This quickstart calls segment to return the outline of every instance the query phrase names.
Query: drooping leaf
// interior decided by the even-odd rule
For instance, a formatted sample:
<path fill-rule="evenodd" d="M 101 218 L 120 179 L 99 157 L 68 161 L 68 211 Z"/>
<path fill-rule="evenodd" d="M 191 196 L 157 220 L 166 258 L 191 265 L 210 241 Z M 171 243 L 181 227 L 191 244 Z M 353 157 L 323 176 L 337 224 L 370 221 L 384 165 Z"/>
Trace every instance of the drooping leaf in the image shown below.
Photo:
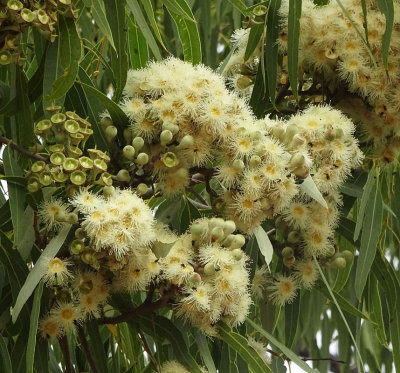
<path fill-rule="evenodd" d="M 164 49 L 166 50 L 166 48 L 162 39 L 160 31 L 155 17 L 155 13 L 152 4 L 150 0 L 142 0 L 142 4 L 145 10 L 147 16 L 150 22 L 150 24 L 157 39 Z"/>
<path fill-rule="evenodd" d="M 187 0 L 162 0 L 162 1 L 168 10 L 185 19 L 189 21 L 196 22 L 196 21 L 190 8 L 186 1 Z"/>
<path fill-rule="evenodd" d="M 230 3 L 245 16 L 250 16 L 251 14 L 251 10 L 249 10 L 247 6 L 243 0 L 229 0 Z"/>
<path fill-rule="evenodd" d="M 377 2 L 379 9 L 385 16 L 386 22 L 385 27 L 385 31 L 382 37 L 382 56 L 384 65 L 387 70 L 388 68 L 388 57 L 390 46 L 390 42 L 393 28 L 394 24 L 394 9 L 393 0 L 377 0 Z"/>
<path fill-rule="evenodd" d="M 47 269 L 45 264 L 47 260 L 52 259 L 57 253 L 64 242 L 68 234 L 71 227 L 68 223 L 48 244 L 33 268 L 29 273 L 27 278 L 18 295 L 12 314 L 12 320 L 14 324 L 22 308 L 33 292 L 45 273 Z"/>
<path fill-rule="evenodd" d="M 196 343 L 199 349 L 199 351 L 206 367 L 209 373 L 217 373 L 217 372 L 210 350 L 210 348 L 207 342 L 207 339 L 203 333 L 196 329 L 194 332 L 195 336 Z"/>
<path fill-rule="evenodd" d="M 301 191 L 308 195 L 319 203 L 325 208 L 326 208 L 327 210 L 328 206 L 324 198 L 319 190 L 315 184 L 311 176 L 309 174 L 303 181 L 300 185 L 300 187 Z"/>
<path fill-rule="evenodd" d="M 299 319 L 301 303 L 301 295 L 299 294 L 293 302 L 289 304 L 285 305 L 285 344 L 288 348 L 292 348 L 298 328 L 299 324 Z"/>
<path fill-rule="evenodd" d="M 273 247 L 268 235 L 262 227 L 263 226 L 260 226 L 255 229 L 254 234 L 256 238 L 258 246 L 265 259 L 266 263 L 268 267 L 272 260 L 273 252 Z"/>
<path fill-rule="evenodd" d="M 4 372 L 12 372 L 11 358 L 10 357 L 7 347 L 6 338 L 1 335 L 0 336 L 0 354 L 2 358 L 0 361 L 0 366 L 2 366 Z"/>
<path fill-rule="evenodd" d="M 248 41 L 245 52 L 244 59 L 246 61 L 248 60 L 256 49 L 259 44 L 263 41 L 263 37 L 265 28 L 264 27 L 264 23 L 258 22 L 253 24 L 250 30 L 249 34 Z"/>
<path fill-rule="evenodd" d="M 135 21 L 132 16 L 131 21 L 131 26 L 128 33 L 129 47 L 130 54 L 131 64 L 134 69 L 137 69 L 145 67 L 149 59 L 148 45 L 144 36 L 142 32 L 138 26 L 136 21 Z"/>

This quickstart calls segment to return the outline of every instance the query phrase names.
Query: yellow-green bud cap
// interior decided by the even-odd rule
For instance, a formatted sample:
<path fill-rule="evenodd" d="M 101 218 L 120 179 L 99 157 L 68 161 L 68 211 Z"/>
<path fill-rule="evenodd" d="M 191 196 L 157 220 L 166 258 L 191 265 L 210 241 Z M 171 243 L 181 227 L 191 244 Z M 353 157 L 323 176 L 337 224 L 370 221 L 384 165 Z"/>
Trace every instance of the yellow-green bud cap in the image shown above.
<path fill-rule="evenodd" d="M 66 222 L 73 225 L 73 224 L 77 224 L 78 222 L 78 215 L 76 213 L 72 212 L 68 214 L 67 214 L 66 218 Z"/>
<path fill-rule="evenodd" d="M 65 159 L 63 163 L 63 169 L 68 172 L 71 172 L 77 169 L 79 165 L 79 163 L 77 159 L 68 157 L 68 158 Z"/>
<path fill-rule="evenodd" d="M 224 235 L 227 236 L 231 234 L 236 230 L 236 226 L 235 222 L 231 220 L 226 220 L 223 225 Z"/>
<path fill-rule="evenodd" d="M 27 184 L 27 188 L 28 192 L 33 193 L 34 193 L 40 189 L 41 187 L 41 185 L 39 183 L 37 178 L 36 177 L 32 177 L 28 180 Z"/>
<path fill-rule="evenodd" d="M 140 195 L 142 195 L 146 194 L 149 189 L 149 187 L 145 184 L 144 183 L 140 183 L 136 188 L 136 192 Z"/>
<path fill-rule="evenodd" d="M 290 247 L 286 246 L 288 247 L 285 247 L 282 251 L 282 256 L 285 257 L 289 257 L 287 258 L 293 257 L 294 253 L 294 250 Z"/>
<path fill-rule="evenodd" d="M 71 182 L 75 185 L 80 186 L 84 184 L 86 180 L 86 176 L 85 172 L 78 170 L 76 170 L 71 173 L 70 178 Z"/>
<path fill-rule="evenodd" d="M 132 141 L 132 146 L 136 149 L 134 150 L 138 151 L 143 148 L 144 144 L 144 139 L 141 137 L 135 137 Z"/>
<path fill-rule="evenodd" d="M 111 186 L 112 184 L 112 175 L 107 172 L 103 172 L 100 177 L 100 183 L 105 186 Z"/>
<path fill-rule="evenodd" d="M 131 178 L 128 170 L 124 169 L 120 169 L 122 170 L 119 170 L 116 176 L 116 179 L 121 182 L 126 182 L 130 181 Z"/>
<path fill-rule="evenodd" d="M 172 132 L 168 130 L 165 130 L 161 132 L 160 137 L 160 144 L 163 146 L 167 145 L 168 143 L 172 141 L 173 137 L 173 136 Z"/>
<path fill-rule="evenodd" d="M 64 126 L 65 130 L 69 133 L 71 134 L 76 133 L 79 131 L 80 127 L 78 122 L 74 120 L 70 119 L 69 119 L 65 121 Z"/>
<path fill-rule="evenodd" d="M 168 152 L 164 154 L 163 154 L 161 158 L 161 159 L 165 166 L 170 168 L 175 166 L 179 164 L 179 160 L 174 152 Z"/>
<path fill-rule="evenodd" d="M 59 125 L 64 124 L 67 119 L 66 115 L 62 113 L 56 113 L 52 115 L 50 119 L 52 123 L 57 124 L 55 125 L 61 124 Z"/>
<path fill-rule="evenodd" d="M 59 166 L 57 165 L 62 165 L 66 158 L 64 154 L 60 152 L 55 152 L 50 155 L 50 162 L 54 165 Z"/>
<path fill-rule="evenodd" d="M 44 161 L 37 161 L 33 163 L 31 167 L 31 171 L 35 173 L 38 173 L 43 171 L 46 165 Z"/>
<path fill-rule="evenodd" d="M 149 159 L 149 158 L 148 154 L 144 153 L 139 153 L 136 159 L 136 163 L 141 166 L 142 166 L 148 163 Z"/>
<path fill-rule="evenodd" d="M 204 273 L 207 275 L 213 275 L 215 272 L 215 267 L 213 263 L 209 263 L 205 265 L 204 269 Z"/>
<path fill-rule="evenodd" d="M 89 170 L 93 168 L 94 163 L 93 160 L 88 157 L 84 156 L 83 156 L 79 158 L 79 164 L 81 168 L 85 170 Z"/>
<path fill-rule="evenodd" d="M 105 135 L 108 142 L 110 142 L 117 136 L 118 132 L 117 128 L 114 126 L 108 126 L 105 131 Z"/>
<path fill-rule="evenodd" d="M 245 238 L 243 235 L 237 234 L 239 235 L 235 235 L 230 245 L 230 249 L 232 250 L 241 248 L 245 243 Z"/>
<path fill-rule="evenodd" d="M 41 173 L 38 178 L 39 182 L 44 186 L 48 186 L 53 183 L 53 178 L 51 173 L 47 171 L 42 173 Z"/>
<path fill-rule="evenodd" d="M 105 161 L 101 159 L 95 159 L 93 162 L 94 168 L 99 171 L 106 171 L 107 169 L 107 165 Z"/>
<path fill-rule="evenodd" d="M 233 251 L 232 249 L 232 254 L 233 258 L 237 261 L 241 260 L 244 254 L 242 250 L 240 249 L 234 249 Z"/>
<path fill-rule="evenodd" d="M 130 145 L 126 145 L 123 149 L 123 154 L 127 159 L 132 161 L 134 158 L 135 153 L 135 149 L 134 147 Z"/>
<path fill-rule="evenodd" d="M 194 143 L 194 139 L 193 136 L 189 135 L 185 135 L 180 141 L 179 144 L 179 148 L 181 149 L 185 149 L 193 147 Z"/>
<path fill-rule="evenodd" d="M 238 173 L 242 172 L 245 166 L 243 161 L 239 159 L 237 159 L 232 162 L 232 166 Z"/>

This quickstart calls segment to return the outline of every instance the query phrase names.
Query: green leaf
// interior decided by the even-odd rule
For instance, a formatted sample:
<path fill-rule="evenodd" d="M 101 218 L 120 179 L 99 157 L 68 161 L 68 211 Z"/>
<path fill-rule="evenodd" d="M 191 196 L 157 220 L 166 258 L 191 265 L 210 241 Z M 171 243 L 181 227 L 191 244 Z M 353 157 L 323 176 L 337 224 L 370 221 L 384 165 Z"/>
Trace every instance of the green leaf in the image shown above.
<path fill-rule="evenodd" d="M 248 256 L 250 257 L 251 261 L 248 265 L 249 267 L 249 276 L 251 282 L 253 278 L 256 270 L 258 259 L 259 248 L 258 247 L 257 242 L 254 236 L 252 236 L 247 243 L 245 247 L 245 251 Z"/>
<path fill-rule="evenodd" d="M 131 27 L 129 27 L 128 35 L 130 56 L 132 68 L 139 69 L 145 67 L 149 59 L 149 55 L 148 46 L 145 38 L 142 32 L 139 28 L 136 22 L 132 16 L 131 21 Z"/>
<path fill-rule="evenodd" d="M 161 0 L 169 11 L 174 13 L 189 21 L 197 23 L 196 22 L 196 21 L 191 10 L 191 9 L 187 3 L 186 0 Z"/>
<path fill-rule="evenodd" d="M 266 72 L 268 79 L 268 91 L 270 100 L 274 105 L 275 101 L 277 79 L 278 53 L 278 46 L 277 42 L 280 27 L 279 24 L 280 19 L 279 14 L 279 9 L 281 5 L 281 0 L 271 0 L 268 9 L 267 21 L 266 44 L 266 49 L 268 52 L 268 57 L 266 60 Z"/>
<path fill-rule="evenodd" d="M 269 264 L 271 263 L 273 254 L 273 247 L 268 235 L 265 231 L 262 226 L 260 226 L 255 229 L 254 234 L 257 241 L 257 244 L 260 251 L 264 257 L 266 263 L 269 269 Z"/>
<path fill-rule="evenodd" d="M 239 334 L 235 332 L 227 325 L 221 322 L 219 325 L 219 331 L 220 335 L 224 341 L 228 346 L 234 350 L 247 362 L 249 369 L 252 373 L 272 372 L 270 368 L 259 355 L 257 352 L 250 347 L 246 338 Z"/>
<path fill-rule="evenodd" d="M 127 4 L 135 19 L 138 25 L 140 30 L 143 34 L 153 54 L 157 61 L 163 60 L 159 48 L 155 39 L 148 25 L 144 16 L 141 8 L 137 0 L 127 0 Z"/>
<path fill-rule="evenodd" d="M 244 57 L 244 61 L 247 61 L 251 56 L 256 49 L 260 42 L 263 38 L 264 30 L 264 23 L 254 23 L 251 28 L 250 31 Z"/>
<path fill-rule="evenodd" d="M 395 366 L 395 372 L 396 372 L 400 371 L 400 312 L 399 310 L 400 304 L 397 304 L 397 308 L 394 315 L 394 319 L 393 322 L 391 322 L 389 327 L 392 344 L 393 357 L 393 361 Z"/>
<path fill-rule="evenodd" d="M 209 373 L 217 373 L 217 371 L 212 357 L 210 351 L 210 349 L 205 336 L 199 329 L 195 329 L 194 332 L 196 343 L 199 349 L 200 354 L 207 369 Z"/>
<path fill-rule="evenodd" d="M 166 48 L 162 39 L 158 25 L 155 17 L 155 13 L 152 5 L 151 0 L 142 0 L 142 4 L 145 10 L 147 16 L 150 22 L 150 24 L 152 28 L 157 39 L 164 49 L 166 50 Z"/>
<path fill-rule="evenodd" d="M 103 2 L 99 0 L 84 0 L 85 6 L 90 8 L 93 18 L 101 31 L 107 38 L 108 41 L 114 50 L 116 50 L 110 26 L 106 17 L 104 6 Z"/>
<path fill-rule="evenodd" d="M 110 25 L 116 49 L 111 51 L 111 65 L 116 84 L 115 90 L 113 96 L 114 101 L 118 102 L 120 99 L 127 80 L 128 62 L 128 55 L 126 49 L 127 40 L 125 8 L 126 0 L 104 0 L 106 15 Z"/>
<path fill-rule="evenodd" d="M 34 220 L 34 213 L 33 209 L 28 205 L 24 212 L 23 223 L 24 231 L 23 236 L 21 240 L 17 246 L 17 249 L 21 256 L 24 261 L 28 258 L 35 241 Z"/>
<path fill-rule="evenodd" d="M 285 313 L 285 344 L 288 348 L 292 348 L 293 343 L 295 338 L 299 323 L 300 308 L 301 300 L 301 294 L 299 294 L 293 302 L 285 305 L 284 309 Z"/>
<path fill-rule="evenodd" d="M 380 11 L 385 15 L 386 23 L 385 27 L 385 31 L 382 37 L 382 52 L 383 62 L 386 69 L 388 68 L 388 57 L 390 45 L 390 41 L 394 24 L 394 9 L 393 0 L 376 0 Z"/>
<path fill-rule="evenodd" d="M 282 353 L 294 363 L 304 370 L 305 372 L 310 373 L 315 373 L 319 371 L 313 369 L 308 365 L 300 358 L 290 349 L 280 342 L 271 334 L 266 331 L 260 326 L 248 318 L 247 320 L 247 324 L 251 325 L 253 328 L 266 338 L 271 343 L 277 347 Z"/>
<path fill-rule="evenodd" d="M 68 224 L 52 239 L 46 247 L 30 272 L 27 278 L 18 295 L 12 314 L 12 320 L 14 324 L 22 308 L 33 292 L 45 273 L 47 269 L 45 264 L 46 260 L 54 258 L 57 253 L 64 242 L 72 226 Z"/>
<path fill-rule="evenodd" d="M 175 22 L 177 26 L 179 37 L 181 41 L 183 49 L 184 59 L 185 61 L 189 61 L 193 64 L 201 63 L 202 59 L 201 44 L 198 29 L 195 21 L 189 20 L 181 15 L 173 12 L 171 8 L 168 8 L 168 10 Z M 184 2 L 180 2 L 182 7 L 188 11 L 193 16 L 192 12 L 189 6 Z"/>
<path fill-rule="evenodd" d="M 229 0 L 230 3 L 245 16 L 249 16 L 253 13 L 247 8 L 247 6 L 243 0 Z"/>
<path fill-rule="evenodd" d="M 2 358 L 0 361 L 0 364 L 3 368 L 3 372 L 8 372 L 12 373 L 12 369 L 11 360 L 7 347 L 6 339 L 1 334 L 0 336 L 0 354 Z"/>
<path fill-rule="evenodd" d="M 311 175 L 308 175 L 303 181 L 300 185 L 300 187 L 301 191 L 308 195 L 316 201 L 327 210 L 328 206 L 324 198 L 319 190 L 315 184 L 314 180 L 312 179 Z"/>
<path fill-rule="evenodd" d="M 75 22 L 73 18 L 68 18 L 60 15 L 58 18 L 59 31 L 58 54 L 60 65 L 63 71 L 61 76 L 56 79 L 52 85 L 51 98 L 52 100 L 56 100 L 64 96 L 74 83 L 78 73 L 79 63 L 82 51 L 81 40 L 77 31 Z"/>
<path fill-rule="evenodd" d="M 376 182 L 376 170 L 374 166 L 370 171 L 368 175 L 368 178 L 366 183 L 364 186 L 362 195 L 360 203 L 360 207 L 358 212 L 356 225 L 355 228 L 353 238 L 355 242 L 358 239 L 364 220 L 365 211 L 367 206 L 367 202 L 369 201 L 371 192 L 373 187 Z"/>
<path fill-rule="evenodd" d="M 41 298 L 43 290 L 43 283 L 40 283 L 36 290 L 34 295 L 33 304 L 30 317 L 29 332 L 27 347 L 26 354 L 26 373 L 33 373 L 34 359 L 35 354 L 36 340 L 38 324 L 40 309 Z"/>
<path fill-rule="evenodd" d="M 367 203 L 368 207 L 365 213 L 364 224 L 363 230 L 361 236 L 361 243 L 357 263 L 354 288 L 357 298 L 360 300 L 373 262 L 374 260 L 381 231 L 383 212 L 382 198 L 378 180 L 377 179 L 372 188 L 370 197 Z"/>
<path fill-rule="evenodd" d="M 347 264 L 345 268 L 338 271 L 337 272 L 335 282 L 333 288 L 334 292 L 339 292 L 343 289 L 346 284 L 348 280 L 353 266 L 354 261 L 354 257 L 351 262 L 352 263 L 347 263 Z M 354 254 L 355 252 L 355 248 L 353 244 L 344 237 L 339 237 L 338 247 L 340 248 L 340 251 L 348 250 Z"/>
<path fill-rule="evenodd" d="M 23 224 L 24 214 L 25 197 L 26 195 L 25 188 L 19 185 L 15 184 L 11 182 L 7 182 L 11 215 L 12 223 L 13 221 L 14 237 L 14 244 L 17 245 L 20 243 L 23 237 L 25 228 Z M 3 161 L 5 173 L 7 177 L 22 177 L 22 171 L 16 160 L 14 156 L 14 152 L 9 145 L 4 149 L 3 157 Z"/>
<path fill-rule="evenodd" d="M 288 57 L 288 69 L 289 79 L 294 97 L 298 101 L 298 84 L 297 86 L 298 78 L 298 51 L 299 47 L 300 25 L 300 21 L 302 6 L 302 0 L 289 0 L 288 28 L 288 49 L 287 53 Z"/>
<path fill-rule="evenodd" d="M 104 348 L 103 342 L 99 331 L 99 327 L 96 320 L 91 320 L 85 324 L 86 330 L 89 337 L 88 344 L 91 352 L 99 370 L 102 373 L 108 373 L 106 352 Z"/>

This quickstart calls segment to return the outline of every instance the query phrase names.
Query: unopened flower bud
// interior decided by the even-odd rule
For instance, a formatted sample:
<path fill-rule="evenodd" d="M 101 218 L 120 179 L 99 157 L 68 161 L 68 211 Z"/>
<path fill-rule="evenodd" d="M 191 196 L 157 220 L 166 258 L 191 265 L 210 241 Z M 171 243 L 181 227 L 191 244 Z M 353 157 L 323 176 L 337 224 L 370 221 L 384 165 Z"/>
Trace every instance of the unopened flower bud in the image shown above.
<path fill-rule="evenodd" d="M 290 142 L 294 136 L 296 134 L 299 132 L 299 128 L 296 126 L 298 125 L 290 124 L 286 129 L 284 136 L 285 143 L 290 143 Z"/>
<path fill-rule="evenodd" d="M 171 142 L 173 138 L 173 135 L 171 131 L 167 130 L 163 130 L 160 135 L 160 143 L 163 147 L 164 146 Z"/>
<path fill-rule="evenodd" d="M 120 169 L 122 170 L 119 170 L 116 176 L 116 179 L 121 182 L 126 182 L 130 181 L 131 178 L 128 170 L 124 169 Z"/>
<path fill-rule="evenodd" d="M 295 231 L 291 231 L 288 236 L 287 241 L 288 243 L 295 244 L 299 243 L 301 239 L 301 236 L 299 232 Z"/>
<path fill-rule="evenodd" d="M 81 260 L 85 263 L 89 265 L 93 265 L 96 261 L 96 259 L 92 252 L 88 250 L 84 250 L 81 254 Z"/>
<path fill-rule="evenodd" d="M 215 267 L 213 263 L 207 263 L 204 268 L 204 273 L 209 276 L 214 274 L 215 272 Z"/>
<path fill-rule="evenodd" d="M 245 243 L 245 238 L 243 235 L 237 234 L 239 235 L 235 235 L 230 246 L 231 251 L 232 250 L 241 248 Z"/>
<path fill-rule="evenodd" d="M 287 268 L 291 268 L 294 264 L 296 260 L 294 256 L 290 256 L 292 257 L 284 257 L 283 259 L 283 263 Z"/>
<path fill-rule="evenodd" d="M 211 231 L 211 242 L 217 242 L 221 241 L 224 237 L 224 232 L 222 228 L 220 227 L 214 227 Z"/>
<path fill-rule="evenodd" d="M 142 166 L 148 163 L 149 159 L 149 158 L 148 154 L 144 153 L 139 153 L 136 159 L 136 163 L 141 166 Z"/>
<path fill-rule="evenodd" d="M 125 128 L 123 132 L 123 136 L 126 143 L 129 144 L 132 142 L 132 132 L 130 128 Z"/>
<path fill-rule="evenodd" d="M 290 247 L 289 246 L 285 247 L 282 251 L 282 255 L 283 257 L 287 257 L 288 258 L 293 257 L 294 253 L 294 250 Z"/>
<path fill-rule="evenodd" d="M 179 131 L 179 126 L 175 124 L 168 122 L 164 122 L 162 125 L 162 130 L 169 130 L 174 135 L 178 133 Z"/>
<path fill-rule="evenodd" d="M 291 171 L 297 169 L 305 165 L 305 157 L 304 155 L 300 153 L 297 153 L 293 155 L 289 161 L 289 165 L 288 163 L 289 169 Z"/>
<path fill-rule="evenodd" d="M 194 140 L 193 136 L 189 135 L 185 135 L 180 141 L 178 148 L 180 149 L 184 149 L 191 148 L 194 144 Z"/>
<path fill-rule="evenodd" d="M 80 240 L 84 238 L 85 238 L 86 235 L 84 230 L 83 228 L 80 228 L 76 229 L 74 234 L 77 239 Z"/>
<path fill-rule="evenodd" d="M 107 198 L 111 197 L 114 193 L 115 192 L 115 188 L 114 187 L 110 185 L 107 185 L 103 187 L 103 195 Z"/>
<path fill-rule="evenodd" d="M 261 158 L 259 156 L 255 155 L 251 156 L 249 163 L 250 168 L 256 168 L 260 165 L 261 161 Z"/>
<path fill-rule="evenodd" d="M 84 242 L 80 240 L 82 239 L 77 239 L 73 241 L 72 241 L 70 245 L 70 250 L 71 254 L 76 255 L 80 254 L 84 249 L 85 247 Z M 77 230 L 82 229 L 80 228 L 76 230 L 79 231 Z"/>
<path fill-rule="evenodd" d="M 141 149 L 143 148 L 144 144 L 144 139 L 141 137 L 135 137 L 132 141 L 132 145 L 135 149 L 137 152 Z"/>
<path fill-rule="evenodd" d="M 237 159 L 232 162 L 232 166 L 238 173 L 242 172 L 245 166 L 243 161 L 239 159 Z"/>
<path fill-rule="evenodd" d="M 105 131 L 105 135 L 108 142 L 110 143 L 117 135 L 118 131 L 116 127 L 114 126 L 108 126 Z"/>
<path fill-rule="evenodd" d="M 242 258 L 244 254 L 242 250 L 240 249 L 235 249 L 233 250 L 232 251 L 232 255 L 235 260 L 238 261 Z"/>
<path fill-rule="evenodd" d="M 78 224 L 78 216 L 77 214 L 72 212 L 72 213 L 67 214 L 66 221 L 68 223 L 73 225 L 74 224 Z"/>
<path fill-rule="evenodd" d="M 345 268 L 347 263 L 345 259 L 341 257 L 337 257 L 331 264 L 331 268 L 334 269 L 343 269 Z"/>
<path fill-rule="evenodd" d="M 197 221 L 193 223 L 192 223 L 190 227 L 190 232 L 195 240 L 200 238 L 206 234 L 208 230 L 208 225 L 206 221 Z"/>
<path fill-rule="evenodd" d="M 146 194 L 149 189 L 149 187 L 145 184 L 144 183 L 140 183 L 136 188 L 136 192 L 140 195 L 142 195 Z"/>
<path fill-rule="evenodd" d="M 104 132 L 106 131 L 107 127 L 112 126 L 113 124 L 113 123 L 110 117 L 103 117 L 100 121 L 101 126 Z"/>
<path fill-rule="evenodd" d="M 128 160 L 132 161 L 134 158 L 135 153 L 135 149 L 134 147 L 130 145 L 126 145 L 123 149 L 123 154 Z"/>
<path fill-rule="evenodd" d="M 346 261 L 346 263 L 350 263 L 353 259 L 353 255 L 354 256 L 352 252 L 348 250 L 345 250 L 339 253 L 341 257 L 343 257 Z"/>
<path fill-rule="evenodd" d="M 236 226 L 235 222 L 231 220 L 226 220 L 223 225 L 224 235 L 227 236 L 231 234 L 236 230 Z"/>

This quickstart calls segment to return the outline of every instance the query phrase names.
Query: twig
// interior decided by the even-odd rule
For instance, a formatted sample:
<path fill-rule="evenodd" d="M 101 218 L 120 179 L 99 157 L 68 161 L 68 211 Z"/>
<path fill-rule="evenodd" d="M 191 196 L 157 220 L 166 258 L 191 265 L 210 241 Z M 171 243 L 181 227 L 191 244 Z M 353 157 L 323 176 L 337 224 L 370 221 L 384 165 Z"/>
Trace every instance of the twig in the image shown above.
<path fill-rule="evenodd" d="M 143 314 L 150 313 L 156 310 L 167 306 L 169 300 L 172 296 L 176 289 L 173 285 L 160 299 L 155 302 L 151 303 L 146 301 L 136 308 L 118 316 L 112 317 L 105 317 L 98 320 L 98 324 L 115 324 L 119 323 L 126 322 L 139 315 Z"/>
<path fill-rule="evenodd" d="M 192 188 L 190 187 L 186 189 L 191 192 L 191 193 L 195 195 L 200 202 L 205 205 L 208 205 L 207 201 L 196 191 Z"/>
<path fill-rule="evenodd" d="M 14 142 L 12 140 L 0 135 L 0 144 L 4 144 L 9 146 L 20 153 L 30 158 L 41 161 L 48 162 L 48 159 L 45 158 L 37 154 L 32 153 L 20 146 Z"/>
<path fill-rule="evenodd" d="M 198 209 L 202 209 L 209 210 L 213 208 L 207 204 L 203 204 L 192 199 L 188 197 L 186 197 L 189 202 Z"/>
<path fill-rule="evenodd" d="M 97 366 L 90 351 L 85 335 L 83 328 L 81 325 L 77 324 L 76 326 L 81 347 L 86 357 L 90 367 L 93 373 L 100 373 L 100 371 Z"/>
<path fill-rule="evenodd" d="M 64 358 L 66 368 L 65 373 L 76 373 L 75 369 L 71 361 L 70 355 L 67 338 L 66 335 L 64 335 L 58 339 L 59 344 Z"/>

